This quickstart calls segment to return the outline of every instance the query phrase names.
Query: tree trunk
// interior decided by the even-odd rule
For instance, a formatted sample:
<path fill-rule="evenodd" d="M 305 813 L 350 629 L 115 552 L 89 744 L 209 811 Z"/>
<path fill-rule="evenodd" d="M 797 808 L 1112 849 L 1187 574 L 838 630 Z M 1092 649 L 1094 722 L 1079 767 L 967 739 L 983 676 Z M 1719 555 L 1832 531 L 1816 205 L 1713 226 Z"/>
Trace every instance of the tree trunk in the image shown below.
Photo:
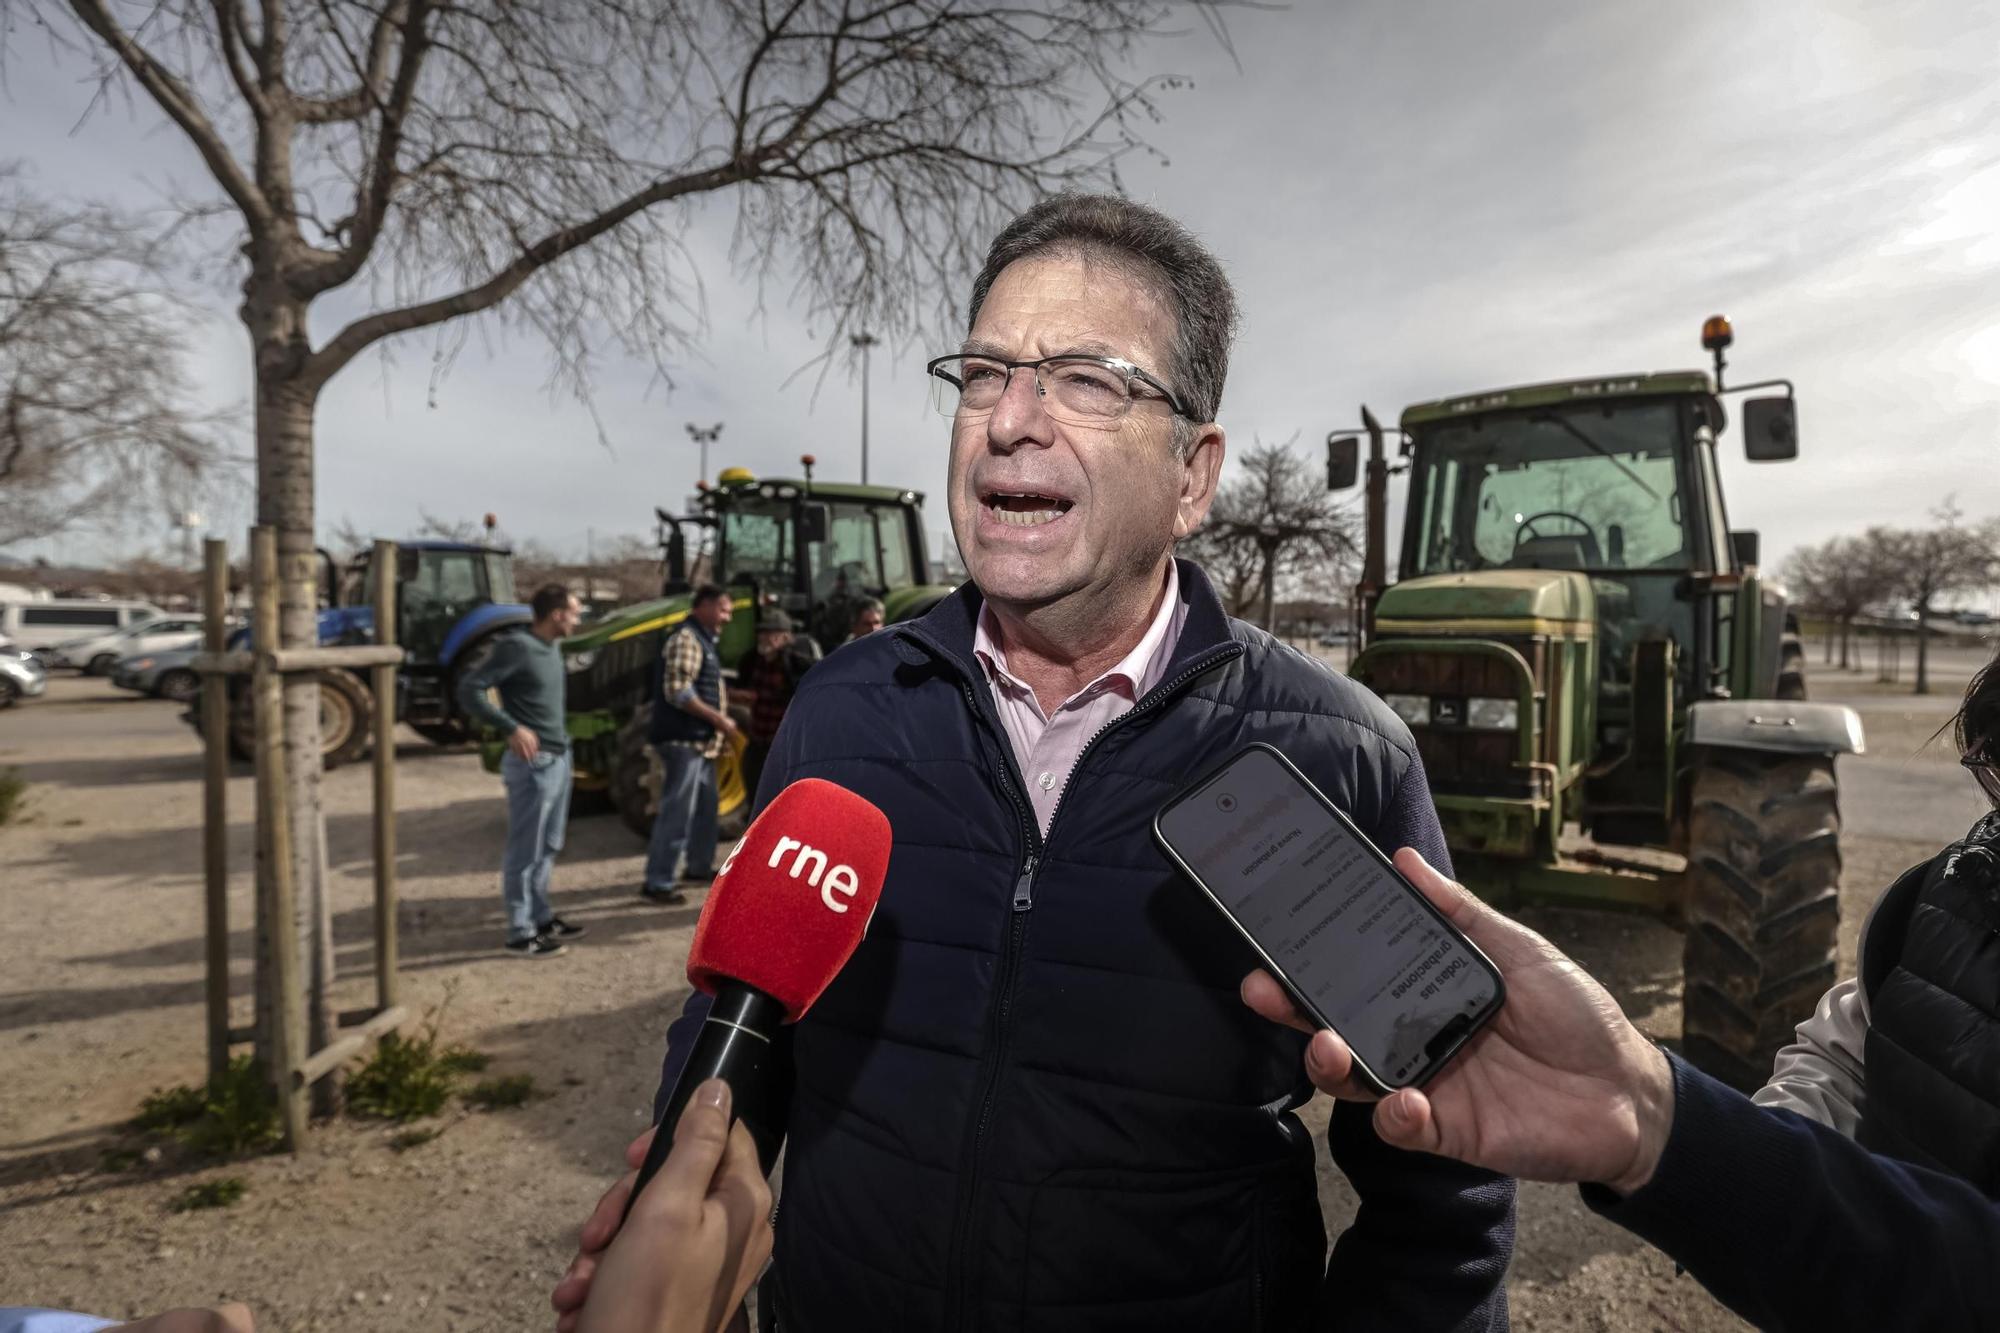
<path fill-rule="evenodd" d="M 1917 608 L 1917 639 L 1916 672 L 1914 693 L 1920 695 L 1929 694 L 1928 667 L 1928 649 L 1929 643 L 1928 622 L 1930 613 L 1927 603 Z"/>
<path fill-rule="evenodd" d="M 261 301 L 254 286 L 243 310 L 256 350 L 257 521 L 276 529 L 280 586 L 280 648 L 306 648 L 318 645 L 319 564 L 314 541 L 314 460 L 313 415 L 318 390 L 300 378 L 305 342 L 305 308 L 271 284 Z M 333 964 L 321 782 L 318 686 L 313 675 L 296 673 L 285 678 L 283 720 L 284 782 L 296 894 L 294 930 L 299 977 L 305 988 L 306 1054 L 324 1047 L 336 1036 L 337 1016 L 330 998 Z M 275 1011 L 266 992 L 268 969 L 260 930 L 258 1032 L 260 1052 L 268 1052 L 268 1021 Z M 331 1078 L 315 1086 L 315 1109 L 324 1114 L 336 1109 L 337 1086 Z"/>
<path fill-rule="evenodd" d="M 1267 549 L 1264 553 L 1261 581 L 1262 625 L 1266 632 L 1274 632 L 1274 598 L 1276 553 Z"/>
<path fill-rule="evenodd" d="M 1839 624 L 1840 652 L 1840 668 L 1844 671 L 1850 669 L 1850 654 L 1853 629 L 1853 615 L 1841 617 Z"/>
<path fill-rule="evenodd" d="M 1835 641 L 1839 637 L 1841 623 L 1839 617 L 1829 619 L 1825 629 L 1826 637 L 1824 647 L 1824 665 L 1831 667 L 1834 663 Z"/>

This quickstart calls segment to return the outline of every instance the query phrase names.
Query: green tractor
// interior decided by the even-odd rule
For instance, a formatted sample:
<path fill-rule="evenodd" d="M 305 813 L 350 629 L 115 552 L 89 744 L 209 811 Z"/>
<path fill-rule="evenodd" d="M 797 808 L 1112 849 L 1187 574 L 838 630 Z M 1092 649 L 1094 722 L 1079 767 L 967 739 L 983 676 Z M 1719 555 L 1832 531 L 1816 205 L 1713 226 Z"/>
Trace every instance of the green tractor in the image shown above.
<path fill-rule="evenodd" d="M 808 454 L 804 479 L 758 479 L 742 468 L 725 469 L 712 489 L 703 484 L 691 515 L 673 516 L 656 509 L 666 572 L 660 599 L 625 607 L 585 626 L 562 644 L 568 668 L 568 724 L 573 741 L 578 791 L 603 791 L 630 829 L 647 837 L 659 783 L 658 762 L 647 743 L 651 673 L 667 634 L 687 617 L 693 584 L 712 581 L 730 589 L 734 613 L 719 642 L 727 679 L 754 641 L 757 613 L 765 606 L 780 607 L 827 653 L 845 641 L 857 607 L 869 596 L 882 600 L 888 622 L 921 616 L 952 590 L 932 583 L 919 492 L 874 486 L 814 483 Z M 724 836 L 733 836 L 746 822 L 752 796 L 743 783 L 740 741 L 718 763 L 718 802 Z"/>
<path fill-rule="evenodd" d="M 1728 393 L 1783 389 L 1742 404 L 1744 452 L 1755 463 L 1796 458 L 1798 425 L 1789 381 L 1723 387 L 1728 321 L 1715 316 L 1702 329 L 1716 369 L 1530 385 L 1419 404 L 1402 414 L 1400 461 L 1384 458 L 1383 429 L 1363 408 L 1364 429 L 1329 436 L 1329 486 L 1353 486 L 1367 438 L 1367 547 L 1357 600 L 1359 649 L 1349 669 L 1411 726 L 1461 879 L 1502 907 L 1534 902 L 1641 909 L 1683 927 L 1684 1053 L 1699 1066 L 1747 1091 L 1766 1081 L 1775 1055 L 1835 976 L 1840 856 L 1835 756 L 1863 750 L 1860 718 L 1849 708 L 1805 702 L 1804 657 L 1782 591 L 1758 575 L 1758 534 L 1729 529 L 1716 458 Z M 1398 581 L 1386 584 L 1382 535 L 1388 475 L 1410 474 Z"/>

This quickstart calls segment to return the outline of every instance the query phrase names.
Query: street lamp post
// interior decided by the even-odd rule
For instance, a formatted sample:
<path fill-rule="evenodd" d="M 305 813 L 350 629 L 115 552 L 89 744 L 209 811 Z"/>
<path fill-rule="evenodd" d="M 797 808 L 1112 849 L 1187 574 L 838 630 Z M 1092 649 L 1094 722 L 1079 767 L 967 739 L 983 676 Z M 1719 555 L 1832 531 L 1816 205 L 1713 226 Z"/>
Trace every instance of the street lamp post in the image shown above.
<path fill-rule="evenodd" d="M 700 449 L 700 478 L 705 481 L 708 477 L 708 445 L 718 438 L 723 428 L 723 423 L 718 422 L 704 429 L 689 421 L 684 426 L 691 439 L 697 443 Z"/>
<path fill-rule="evenodd" d="M 850 343 L 861 350 L 863 362 L 863 385 L 861 431 L 861 482 L 865 485 L 868 481 L 868 414 L 869 378 L 869 349 L 880 341 L 876 336 L 865 331 L 851 336 Z"/>

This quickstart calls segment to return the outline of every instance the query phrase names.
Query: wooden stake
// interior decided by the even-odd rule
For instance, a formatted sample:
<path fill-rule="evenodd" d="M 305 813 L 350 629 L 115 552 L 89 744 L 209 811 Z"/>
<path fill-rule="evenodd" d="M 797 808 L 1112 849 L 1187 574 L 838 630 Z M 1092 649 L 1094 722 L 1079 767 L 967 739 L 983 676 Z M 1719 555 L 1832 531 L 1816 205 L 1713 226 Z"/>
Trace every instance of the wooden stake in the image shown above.
<path fill-rule="evenodd" d="M 228 883 L 227 846 L 228 717 L 228 677 L 213 674 L 203 677 L 200 705 L 204 746 L 204 858 L 205 880 L 204 919 L 208 1072 L 212 1082 L 225 1072 L 229 1058 L 229 972 L 227 895 Z M 204 650 L 218 656 L 224 649 L 227 629 L 225 615 L 228 588 L 226 540 L 211 538 L 204 542 Z"/>
<path fill-rule="evenodd" d="M 307 1128 L 306 1090 L 296 1078 L 305 1039 L 299 972 L 298 939 L 291 839 L 284 777 L 282 676 L 261 659 L 253 675 L 258 792 L 268 842 L 259 905 L 266 917 L 271 963 L 271 998 L 274 1012 L 269 1016 L 273 1067 L 267 1071 L 278 1097 L 286 1147 L 295 1152 L 303 1146 Z M 280 582 L 275 528 L 260 526 L 252 530 L 252 594 L 254 601 L 254 645 L 261 657 L 279 643 Z"/>
<path fill-rule="evenodd" d="M 396 665 L 378 664 L 372 668 L 375 717 L 373 768 L 374 786 L 373 819 L 375 875 L 375 948 L 378 1002 L 385 1012 L 397 1007 L 398 951 L 395 778 Z M 397 545 L 392 541 L 376 540 L 371 557 L 376 643 L 386 650 L 396 644 Z"/>

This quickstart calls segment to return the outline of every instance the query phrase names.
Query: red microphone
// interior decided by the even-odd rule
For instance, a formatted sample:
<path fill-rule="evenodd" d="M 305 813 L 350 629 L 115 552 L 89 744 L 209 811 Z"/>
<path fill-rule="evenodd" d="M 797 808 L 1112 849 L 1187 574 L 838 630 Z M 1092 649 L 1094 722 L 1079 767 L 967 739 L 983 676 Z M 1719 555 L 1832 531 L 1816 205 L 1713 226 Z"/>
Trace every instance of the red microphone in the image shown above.
<path fill-rule="evenodd" d="M 731 1085 L 734 1114 L 751 1129 L 767 1173 L 781 1143 L 791 1070 L 773 1048 L 780 1026 L 797 1021 L 820 996 L 859 945 L 879 899 L 893 839 L 888 819 L 875 805 L 836 784 L 809 777 L 784 788 L 755 820 L 718 871 L 698 922 L 688 960 L 689 982 L 715 1000 L 657 1124 L 661 1125 L 631 1195 L 633 1200 L 665 1160 L 681 1113 L 696 1086 L 719 1076 Z"/>

